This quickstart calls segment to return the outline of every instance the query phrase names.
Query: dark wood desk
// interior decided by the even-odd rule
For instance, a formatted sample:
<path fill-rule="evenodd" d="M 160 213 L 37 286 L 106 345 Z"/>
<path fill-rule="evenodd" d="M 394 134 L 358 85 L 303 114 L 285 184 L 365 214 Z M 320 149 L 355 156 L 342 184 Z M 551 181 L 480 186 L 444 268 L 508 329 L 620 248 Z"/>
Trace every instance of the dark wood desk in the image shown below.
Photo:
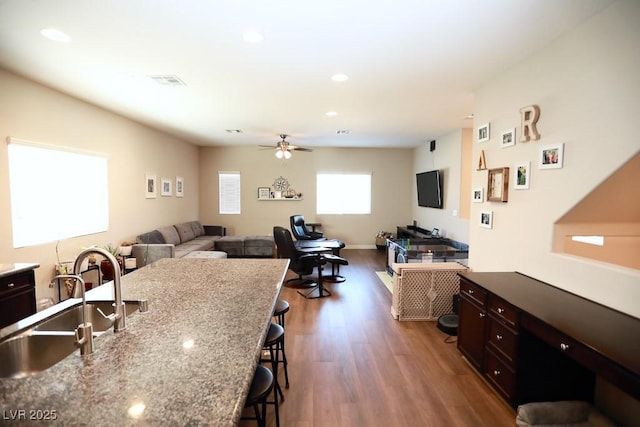
<path fill-rule="evenodd" d="M 512 406 L 533 401 L 576 399 L 592 401 L 596 376 L 600 376 L 636 399 L 640 399 L 640 320 L 570 293 L 517 272 L 461 272 L 458 347 L 470 362 Z"/>

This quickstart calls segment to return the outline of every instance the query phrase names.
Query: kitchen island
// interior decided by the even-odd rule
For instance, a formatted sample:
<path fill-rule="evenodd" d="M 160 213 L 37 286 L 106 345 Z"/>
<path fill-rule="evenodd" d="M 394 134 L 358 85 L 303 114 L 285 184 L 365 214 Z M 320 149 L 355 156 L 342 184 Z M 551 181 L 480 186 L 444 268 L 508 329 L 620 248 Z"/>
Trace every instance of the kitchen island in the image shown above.
<path fill-rule="evenodd" d="M 123 299 L 128 300 L 148 299 L 149 312 L 138 312 L 127 318 L 127 330 L 116 334 L 111 329 L 94 340 L 94 354 L 81 358 L 78 350 L 46 371 L 20 379 L 0 378 L 0 396 L 2 400 L 2 424 L 15 420 L 29 423 L 48 415 L 51 421 L 66 425 L 203 425 L 232 426 L 238 423 L 250 384 L 289 262 L 285 259 L 163 259 L 122 277 Z M 87 300 L 112 299 L 113 286 L 109 283 L 87 292 Z M 28 320 L 20 322 L 21 327 L 28 324 Z M 44 311 L 33 316 L 43 316 Z"/>

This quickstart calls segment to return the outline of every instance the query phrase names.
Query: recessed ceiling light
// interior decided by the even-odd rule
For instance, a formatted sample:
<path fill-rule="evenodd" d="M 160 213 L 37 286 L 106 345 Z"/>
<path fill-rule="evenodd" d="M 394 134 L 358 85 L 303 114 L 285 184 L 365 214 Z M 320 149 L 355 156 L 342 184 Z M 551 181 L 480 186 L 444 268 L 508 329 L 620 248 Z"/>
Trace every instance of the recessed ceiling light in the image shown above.
<path fill-rule="evenodd" d="M 226 132 L 231 133 L 237 134 L 238 133 L 242 133 L 242 130 L 238 129 L 226 129 Z"/>
<path fill-rule="evenodd" d="M 246 32 L 243 35 L 244 40 L 249 43 L 259 43 L 263 41 L 264 37 L 258 32 L 254 30 L 250 30 Z"/>
<path fill-rule="evenodd" d="M 338 82 L 343 82 L 349 79 L 350 78 L 346 75 L 341 73 L 337 73 L 339 74 L 334 74 L 331 78 L 333 81 Z"/>
<path fill-rule="evenodd" d="M 333 111 L 329 111 L 325 113 L 327 117 L 328 116 L 337 116 L 338 114 L 337 112 Z"/>
<path fill-rule="evenodd" d="M 63 32 L 57 29 L 53 28 L 44 28 L 40 30 L 40 34 L 44 37 L 48 39 L 53 41 L 67 43 L 72 40 L 70 36 Z"/>

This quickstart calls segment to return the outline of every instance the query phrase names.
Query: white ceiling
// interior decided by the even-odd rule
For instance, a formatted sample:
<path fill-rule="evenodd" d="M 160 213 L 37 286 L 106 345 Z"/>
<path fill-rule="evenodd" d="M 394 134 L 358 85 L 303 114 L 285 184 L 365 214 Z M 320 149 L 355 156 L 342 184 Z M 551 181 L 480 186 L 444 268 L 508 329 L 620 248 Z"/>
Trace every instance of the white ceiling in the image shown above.
<path fill-rule="evenodd" d="M 0 66 L 59 90 L 200 145 L 275 145 L 281 133 L 290 134 L 289 142 L 303 146 L 376 147 L 413 147 L 459 128 L 472 126 L 472 121 L 464 118 L 473 112 L 475 88 L 525 58 L 607 6 L 613 0 L 277 0 L 0 0 Z M 52 42 L 39 34 L 40 29 L 54 26 L 73 38 L 69 43 Z M 164 87 L 150 79 L 152 75 L 177 75 L 187 86 Z M 243 33 L 252 28 L 265 36 L 261 43 L 251 44 L 243 41 Z M 347 74 L 350 80 L 338 84 L 330 79 L 335 72 Z M 337 135 L 336 130 L 352 130 L 350 135 Z M 227 133 L 226 129 L 242 129 L 240 134 Z M 337 117 L 324 115 L 335 110 Z"/>

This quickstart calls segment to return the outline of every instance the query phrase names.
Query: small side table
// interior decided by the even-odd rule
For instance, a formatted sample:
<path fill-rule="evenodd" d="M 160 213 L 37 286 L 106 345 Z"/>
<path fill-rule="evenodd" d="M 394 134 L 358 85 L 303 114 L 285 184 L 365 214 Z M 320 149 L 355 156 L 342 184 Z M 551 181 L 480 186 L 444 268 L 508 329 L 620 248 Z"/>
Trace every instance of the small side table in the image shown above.
<path fill-rule="evenodd" d="M 311 227 L 311 231 L 314 232 L 315 232 L 317 227 L 321 227 L 321 223 L 309 223 L 307 222 L 304 224 L 310 227 Z"/>

